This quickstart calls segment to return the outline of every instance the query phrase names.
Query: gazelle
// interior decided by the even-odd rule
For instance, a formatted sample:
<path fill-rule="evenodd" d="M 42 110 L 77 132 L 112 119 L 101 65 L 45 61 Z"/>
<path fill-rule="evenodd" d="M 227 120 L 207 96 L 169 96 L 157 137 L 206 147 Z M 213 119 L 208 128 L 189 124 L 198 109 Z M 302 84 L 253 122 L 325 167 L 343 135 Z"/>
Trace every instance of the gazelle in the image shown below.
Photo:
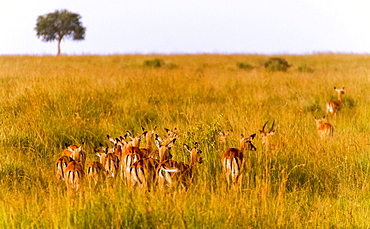
<path fill-rule="evenodd" d="M 177 138 L 178 134 L 178 130 L 176 127 L 171 130 L 167 128 L 164 128 L 165 132 L 166 131 L 168 139 L 171 141 L 173 138 Z"/>
<path fill-rule="evenodd" d="M 103 182 L 108 174 L 102 163 L 101 163 L 97 161 L 92 161 L 87 167 L 87 176 L 89 183 L 89 187 L 92 188 L 96 187 L 99 183 Z"/>
<path fill-rule="evenodd" d="M 237 185 L 235 184 L 241 185 L 242 179 L 242 175 L 244 164 L 244 152 L 249 150 L 251 151 L 255 151 L 256 147 L 252 144 L 253 139 L 255 138 L 256 134 L 253 134 L 248 137 L 244 137 L 243 133 L 241 136 L 239 149 L 235 148 L 231 148 L 226 151 L 222 157 L 221 161 L 223 166 L 224 173 L 225 173 L 228 186 L 233 185 Z"/>
<path fill-rule="evenodd" d="M 332 125 L 329 123 L 324 122 L 325 116 L 323 118 L 317 119 L 315 116 L 314 118 L 316 125 L 317 130 L 319 135 L 322 139 L 329 136 L 333 136 L 334 129 Z"/>
<path fill-rule="evenodd" d="M 177 138 L 172 139 L 169 143 L 165 142 L 156 135 L 155 142 L 158 149 L 158 158 L 151 157 L 142 159 L 135 162 L 130 168 L 130 178 L 131 186 L 138 184 L 141 188 L 145 188 L 149 191 L 156 178 L 156 170 L 160 162 L 170 159 L 173 156 L 169 153 Z"/>
<path fill-rule="evenodd" d="M 120 168 L 121 174 L 123 178 L 126 178 L 127 182 L 128 186 L 131 180 L 130 177 L 130 169 L 133 164 L 137 161 L 144 158 L 142 153 L 140 149 L 137 147 L 131 146 L 129 142 L 129 147 L 128 145 L 122 155 L 120 162 Z"/>
<path fill-rule="evenodd" d="M 345 93 L 344 91 L 344 87 L 340 88 L 338 88 L 334 87 L 334 89 L 337 93 L 338 99 L 336 100 L 332 100 L 327 102 L 326 105 L 326 115 L 330 114 L 332 115 L 336 115 L 337 111 L 339 111 L 341 108 L 341 95 Z"/>
<path fill-rule="evenodd" d="M 74 161 L 71 157 L 67 156 L 62 156 L 56 161 L 55 166 L 55 172 L 57 179 L 61 180 L 65 180 L 65 175 L 66 169 L 68 165 L 71 161 Z"/>
<path fill-rule="evenodd" d="M 218 146 L 224 150 L 226 149 L 227 141 L 228 136 L 230 135 L 230 131 L 229 130 L 225 132 L 219 132 L 218 141 Z"/>
<path fill-rule="evenodd" d="M 130 146 L 134 147 L 138 147 L 139 149 L 140 145 L 141 139 L 145 137 L 147 133 L 147 131 L 143 130 L 143 133 L 139 135 L 133 136 L 128 130 L 126 134 L 131 140 L 131 142 Z"/>
<path fill-rule="evenodd" d="M 68 192 L 71 193 L 75 190 L 76 191 L 81 191 L 83 187 L 83 180 L 85 175 L 84 170 L 82 166 L 79 162 L 75 161 L 73 161 L 69 163 L 66 169 L 65 178 L 65 180 Z"/>
<path fill-rule="evenodd" d="M 160 141 L 160 144 L 165 144 L 165 142 L 169 143 L 173 141 L 177 138 L 178 134 L 177 128 L 172 129 L 174 130 L 167 129 L 169 128 L 164 128 L 167 134 L 167 138 L 166 140 L 162 140 L 156 133 L 155 138 L 156 140 Z M 149 158 L 160 159 L 159 152 L 158 150 L 153 150 L 147 157 Z M 167 159 L 171 159 L 172 157 L 172 155 L 168 154 L 171 156 Z"/>
<path fill-rule="evenodd" d="M 126 134 L 125 137 L 120 136 L 120 139 L 116 138 L 117 139 L 114 139 L 108 135 L 107 136 L 108 140 L 114 144 L 112 150 L 116 156 L 120 159 L 121 159 L 123 152 L 126 148 L 128 144 L 125 140 Z M 104 147 L 103 146 L 100 142 L 100 147 Z"/>
<path fill-rule="evenodd" d="M 130 179 L 131 177 L 130 183 L 131 187 L 133 187 L 137 185 L 140 189 L 144 189 L 146 191 L 150 191 L 154 186 L 156 175 L 156 170 L 158 166 L 159 162 L 159 160 L 151 158 L 145 158 L 135 162 L 130 168 Z"/>
<path fill-rule="evenodd" d="M 82 146 L 73 145 L 69 145 L 69 147 L 66 143 L 66 149 L 63 151 L 62 156 L 69 156 L 74 160 L 80 163 L 83 168 L 84 168 L 86 159 L 86 155 L 85 154 L 82 150 Z"/>
<path fill-rule="evenodd" d="M 270 129 L 271 130 L 266 131 L 265 128 L 268 122 L 268 121 L 264 124 L 262 130 L 260 130 L 260 134 L 262 138 L 262 144 L 266 146 L 265 147 L 266 152 L 270 150 L 270 139 L 273 134 L 274 136 L 275 130 L 273 129 L 274 127 L 275 120 L 274 120 Z"/>
<path fill-rule="evenodd" d="M 119 158 L 113 152 L 109 152 L 109 148 L 105 148 L 103 153 L 96 153 L 96 155 L 100 158 L 100 162 L 103 166 L 105 170 L 107 173 L 107 177 L 115 178 L 117 175 L 119 167 Z"/>
<path fill-rule="evenodd" d="M 158 166 L 157 172 L 159 188 L 163 189 L 165 186 L 172 187 L 175 185 L 179 184 L 187 188 L 191 182 L 193 178 L 193 171 L 197 163 L 202 163 L 202 158 L 200 155 L 202 151 L 199 148 L 199 144 L 195 142 L 195 147 L 191 149 L 188 145 L 184 144 L 184 148 L 190 153 L 190 165 L 183 162 L 179 162 L 174 160 L 166 160 L 161 162 Z"/>
<path fill-rule="evenodd" d="M 156 127 L 154 127 L 154 129 L 150 131 L 145 131 L 145 128 L 142 127 L 143 132 L 145 133 L 146 143 L 146 144 L 145 148 L 140 148 L 140 149 L 142 153 L 144 158 L 148 157 L 152 151 L 152 141 L 154 133 L 156 129 Z"/>

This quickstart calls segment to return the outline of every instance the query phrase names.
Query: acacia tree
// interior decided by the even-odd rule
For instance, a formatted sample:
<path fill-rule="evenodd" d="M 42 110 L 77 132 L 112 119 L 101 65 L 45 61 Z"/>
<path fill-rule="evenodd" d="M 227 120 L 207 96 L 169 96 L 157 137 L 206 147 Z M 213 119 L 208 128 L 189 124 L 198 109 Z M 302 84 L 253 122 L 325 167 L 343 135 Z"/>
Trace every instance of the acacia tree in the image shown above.
<path fill-rule="evenodd" d="M 74 40 L 84 40 L 86 28 L 82 26 L 81 20 L 81 16 L 78 14 L 70 12 L 64 9 L 65 10 L 57 10 L 53 13 L 50 13 L 43 16 L 38 17 L 35 29 L 38 37 L 42 37 L 42 41 L 47 42 L 57 40 L 58 42 L 58 51 L 57 55 L 60 55 L 60 45 L 63 38 L 70 38 Z"/>

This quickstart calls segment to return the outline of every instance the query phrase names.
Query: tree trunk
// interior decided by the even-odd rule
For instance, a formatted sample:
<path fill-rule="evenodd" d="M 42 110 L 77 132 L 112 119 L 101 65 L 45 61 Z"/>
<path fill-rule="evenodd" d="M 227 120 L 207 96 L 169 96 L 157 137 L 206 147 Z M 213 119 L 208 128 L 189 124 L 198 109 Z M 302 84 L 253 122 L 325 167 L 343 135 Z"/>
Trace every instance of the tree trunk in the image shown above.
<path fill-rule="evenodd" d="M 58 51 L 57 56 L 59 56 L 61 52 L 60 50 L 60 46 L 62 38 L 59 38 L 58 41 Z"/>

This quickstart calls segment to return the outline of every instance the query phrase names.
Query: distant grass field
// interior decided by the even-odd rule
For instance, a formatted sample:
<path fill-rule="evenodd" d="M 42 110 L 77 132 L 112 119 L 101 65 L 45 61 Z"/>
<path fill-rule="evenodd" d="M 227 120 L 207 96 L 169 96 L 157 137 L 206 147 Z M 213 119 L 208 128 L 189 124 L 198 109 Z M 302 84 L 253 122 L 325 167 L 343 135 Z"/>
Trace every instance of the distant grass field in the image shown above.
<path fill-rule="evenodd" d="M 258 55 L 128 55 L 96 56 L 0 56 L 0 228 L 370 228 L 370 95 L 370 55 L 315 54 L 306 56 L 282 55 L 292 66 L 285 72 L 268 72 L 263 67 L 270 56 Z M 141 126 L 149 130 L 158 125 L 158 135 L 165 136 L 164 128 L 178 128 L 181 134 L 172 150 L 174 159 L 189 162 L 189 155 L 181 145 L 199 142 L 205 162 L 197 166 L 196 179 L 188 191 L 152 192 L 129 191 L 119 179 L 113 186 L 104 186 L 97 190 L 85 189 L 84 193 L 73 198 L 67 197 L 65 185 L 56 181 L 53 164 L 64 149 L 64 144 L 82 144 L 88 155 L 87 162 L 98 159 L 93 150 L 101 143 L 109 145 L 105 135 L 120 136 L 126 132 L 141 133 Z M 220 159 L 225 149 L 217 144 L 218 132 L 232 130 L 227 147 L 238 147 L 240 135 L 258 134 L 254 142 L 258 151 L 246 153 L 246 167 L 241 191 L 229 190 L 222 172 Z M 324 117 L 326 101 L 337 98 L 333 86 L 345 88 L 342 109 L 336 117 L 329 117 L 329 121 L 334 127 L 334 138 L 325 140 L 319 140 L 313 116 Z M 274 119 L 276 132 L 271 141 L 276 147 L 267 153 L 262 145 L 259 131 L 267 120 L 271 126 Z M 160 59 L 160 67 L 149 62 Z"/>

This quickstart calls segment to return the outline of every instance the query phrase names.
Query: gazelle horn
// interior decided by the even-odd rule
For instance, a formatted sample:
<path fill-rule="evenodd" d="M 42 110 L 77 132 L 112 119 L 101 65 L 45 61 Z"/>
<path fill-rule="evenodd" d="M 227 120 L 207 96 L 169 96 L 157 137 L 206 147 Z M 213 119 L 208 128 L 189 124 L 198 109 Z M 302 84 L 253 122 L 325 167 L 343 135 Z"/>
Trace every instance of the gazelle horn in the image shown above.
<path fill-rule="evenodd" d="M 274 127 L 275 120 L 274 120 L 271 128 L 269 132 L 273 131 L 273 127 Z"/>

